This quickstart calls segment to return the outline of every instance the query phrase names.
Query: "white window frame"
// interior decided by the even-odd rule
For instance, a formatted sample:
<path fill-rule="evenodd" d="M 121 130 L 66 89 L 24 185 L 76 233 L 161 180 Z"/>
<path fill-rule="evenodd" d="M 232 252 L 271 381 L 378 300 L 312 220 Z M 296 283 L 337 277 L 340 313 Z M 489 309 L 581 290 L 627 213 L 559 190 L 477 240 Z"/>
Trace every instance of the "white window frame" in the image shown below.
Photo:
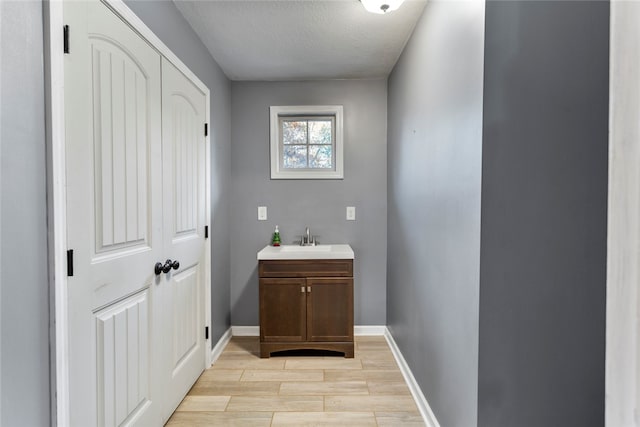
<path fill-rule="evenodd" d="M 270 106 L 270 146 L 271 168 L 271 179 L 344 179 L 343 154 L 343 106 L 339 105 L 325 105 L 323 106 Z M 310 118 L 328 116 L 335 117 L 335 129 L 332 130 L 335 139 L 333 142 L 335 167 L 332 169 L 295 169 L 289 168 L 285 169 L 282 165 L 282 152 L 280 118 L 294 116 L 307 116 Z"/>

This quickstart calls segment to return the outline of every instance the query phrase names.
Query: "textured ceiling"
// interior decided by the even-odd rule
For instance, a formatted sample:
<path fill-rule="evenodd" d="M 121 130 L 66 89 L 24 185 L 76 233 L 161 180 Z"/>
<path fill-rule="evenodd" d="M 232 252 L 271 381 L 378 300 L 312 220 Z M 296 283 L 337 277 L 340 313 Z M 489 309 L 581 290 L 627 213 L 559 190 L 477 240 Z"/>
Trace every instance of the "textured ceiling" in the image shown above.
<path fill-rule="evenodd" d="M 373 78 L 388 76 L 396 62 L 426 4 L 426 0 L 407 0 L 398 10 L 382 15 L 367 13 L 358 0 L 266 0 L 258 1 L 236 0 L 174 0 L 175 4 L 199 36 L 228 77 L 232 80 L 291 80 L 324 79 Z"/>

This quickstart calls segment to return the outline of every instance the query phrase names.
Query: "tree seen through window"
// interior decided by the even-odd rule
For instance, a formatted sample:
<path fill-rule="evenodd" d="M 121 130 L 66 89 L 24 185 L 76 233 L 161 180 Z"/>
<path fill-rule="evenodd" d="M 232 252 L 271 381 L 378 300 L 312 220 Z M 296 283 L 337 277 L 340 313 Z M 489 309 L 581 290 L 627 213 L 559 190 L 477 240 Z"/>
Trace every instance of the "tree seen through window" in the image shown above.
<path fill-rule="evenodd" d="M 322 118 L 282 118 L 281 122 L 282 140 L 283 145 L 282 158 L 284 168 L 291 169 L 333 169 L 333 137 L 332 126 L 333 122 L 330 117 L 324 117 Z"/>

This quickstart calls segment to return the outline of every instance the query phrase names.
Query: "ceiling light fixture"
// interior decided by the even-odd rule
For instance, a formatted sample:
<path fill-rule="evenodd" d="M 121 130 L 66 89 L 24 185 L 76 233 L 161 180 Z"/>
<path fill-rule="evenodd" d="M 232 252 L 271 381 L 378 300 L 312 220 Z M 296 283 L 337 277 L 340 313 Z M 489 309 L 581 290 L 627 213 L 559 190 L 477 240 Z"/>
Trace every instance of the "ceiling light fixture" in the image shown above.
<path fill-rule="evenodd" d="M 360 0 L 365 9 L 371 13 L 382 14 L 398 9 L 404 0 Z"/>

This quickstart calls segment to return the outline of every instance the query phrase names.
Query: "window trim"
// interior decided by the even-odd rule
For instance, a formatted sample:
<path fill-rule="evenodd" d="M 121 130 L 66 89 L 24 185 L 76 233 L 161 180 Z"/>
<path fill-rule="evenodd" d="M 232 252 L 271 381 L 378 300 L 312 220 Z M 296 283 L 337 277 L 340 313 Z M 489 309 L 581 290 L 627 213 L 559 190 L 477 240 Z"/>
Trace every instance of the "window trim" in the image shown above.
<path fill-rule="evenodd" d="M 343 156 L 343 105 L 324 105 L 322 106 L 270 106 L 270 145 L 271 179 L 344 179 Z M 282 139 L 280 125 L 280 119 L 284 117 L 302 117 L 310 118 L 331 116 L 335 118 L 335 129 L 333 129 L 334 141 L 333 140 L 335 168 L 331 169 L 286 169 L 281 166 L 282 146 Z"/>

